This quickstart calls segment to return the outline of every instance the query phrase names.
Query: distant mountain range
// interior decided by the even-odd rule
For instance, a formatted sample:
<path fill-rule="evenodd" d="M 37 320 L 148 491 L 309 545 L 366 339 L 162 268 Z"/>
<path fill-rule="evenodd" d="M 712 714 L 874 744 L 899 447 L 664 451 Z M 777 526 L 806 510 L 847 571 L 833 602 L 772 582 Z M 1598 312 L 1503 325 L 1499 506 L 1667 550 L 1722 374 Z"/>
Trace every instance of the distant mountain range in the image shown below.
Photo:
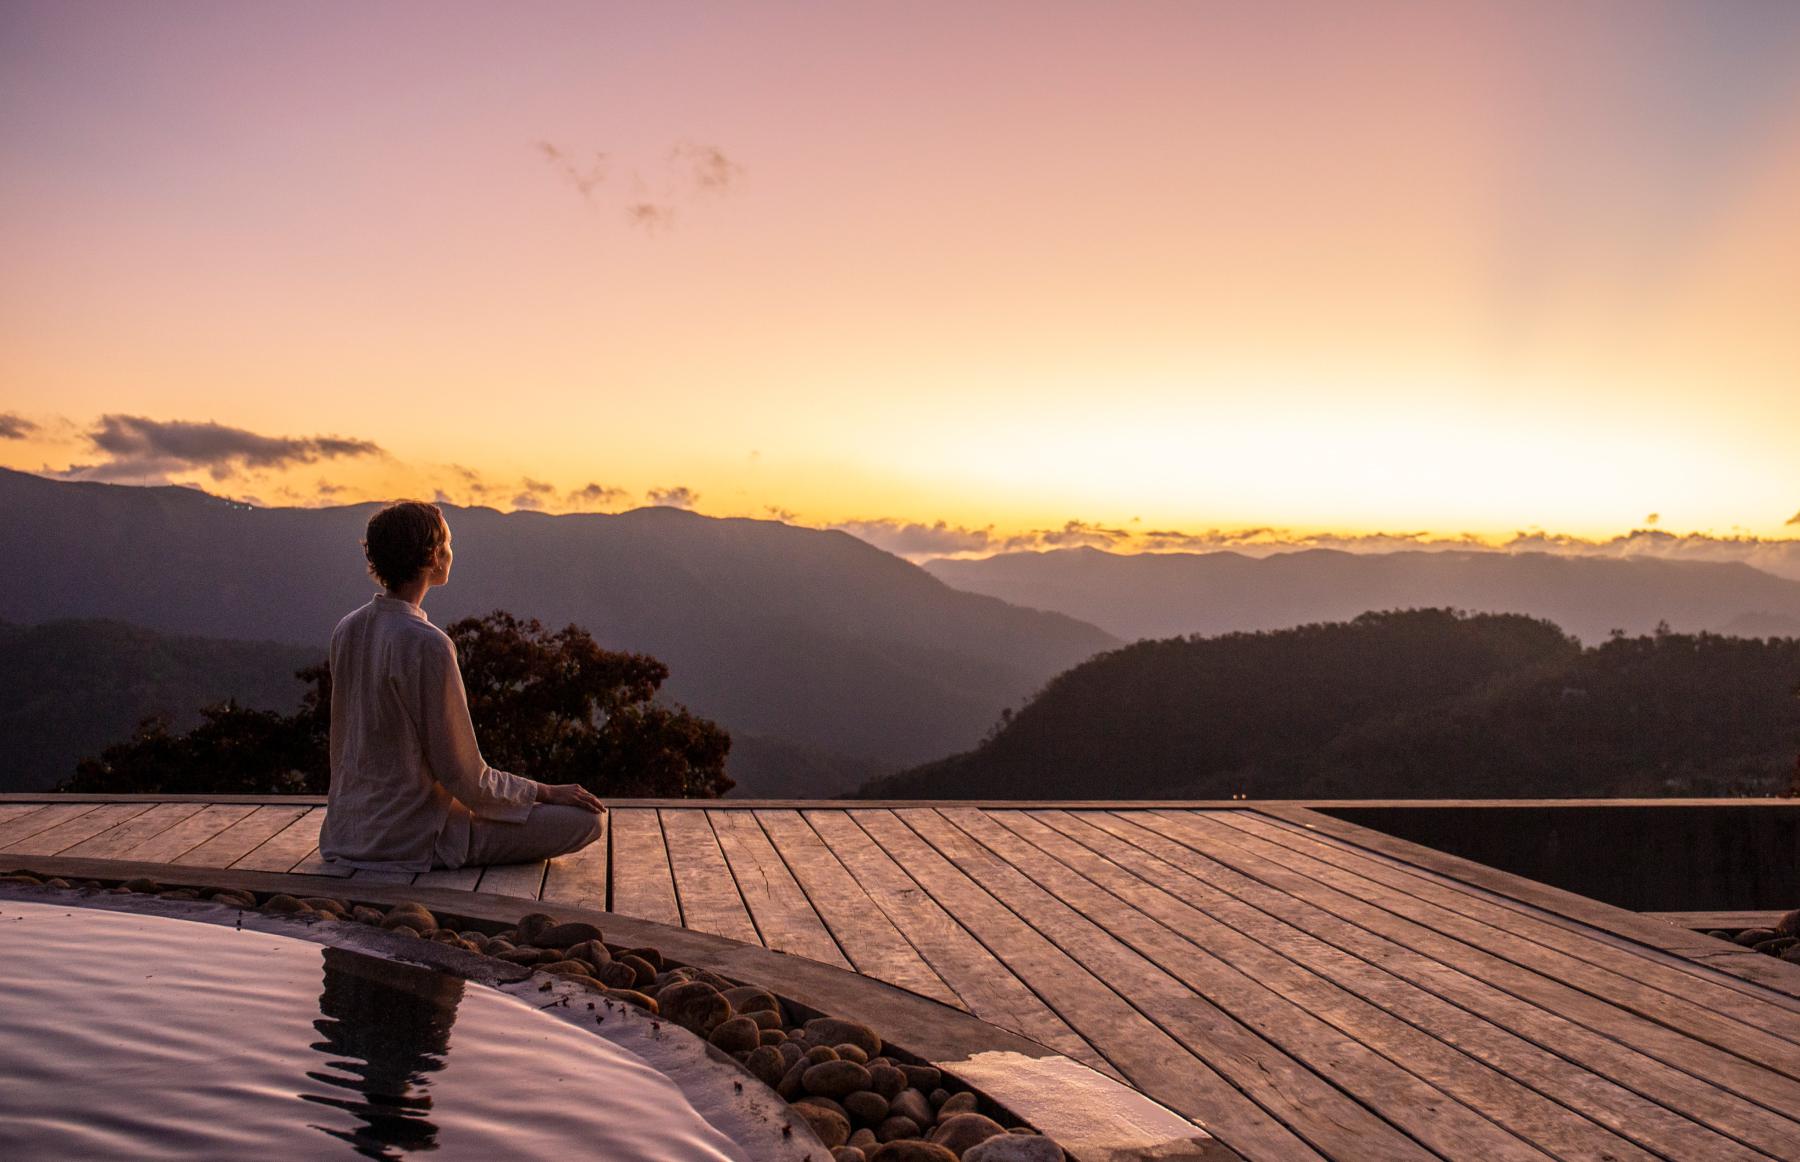
<path fill-rule="evenodd" d="M 862 788 L 864 797 L 979 799 L 1474 798 L 1777 794 L 1787 789 L 1800 745 L 1800 701 L 1793 696 L 1800 665 L 1800 641 L 1667 633 L 1610 639 L 1585 649 L 1548 622 L 1515 615 L 1458 615 L 1446 609 L 1364 614 L 1352 621 L 1254 633 L 1142 641 L 1095 657 L 1058 677 L 974 750 L 874 781 Z"/>
<path fill-rule="evenodd" d="M 1070 666 L 1117 641 L 1082 621 L 951 589 L 919 568 L 845 534 L 748 519 L 718 519 L 670 508 L 559 516 L 446 506 L 458 549 L 452 582 L 428 597 L 425 608 L 438 624 L 499 608 L 552 625 L 580 624 L 608 648 L 648 652 L 671 666 L 667 694 L 732 730 L 757 739 L 746 751 L 769 763 L 846 764 L 846 786 L 869 774 L 968 747 L 1012 704 Z M 297 644 L 322 657 L 333 624 L 377 589 L 365 572 L 359 541 L 373 504 L 319 509 L 249 507 L 181 487 L 149 488 L 63 482 L 0 469 L 0 619 L 27 624 L 70 618 L 111 618 L 165 633 Z"/>
<path fill-rule="evenodd" d="M 1616 629 L 1635 634 L 1651 632 L 1660 621 L 1679 631 L 1712 631 L 1748 636 L 1800 636 L 1800 584 L 1741 564 L 1471 551 L 1360 554 L 1313 549 L 1256 558 L 1233 552 L 1122 555 L 1086 548 L 1004 554 L 980 560 L 934 560 L 924 568 L 959 589 L 1082 619 L 1126 640 L 1281 628 L 1350 618 L 1369 610 L 1446 607 L 1478 612 L 1518 613 L 1548 619 L 1587 642 L 1599 641 Z"/>
<path fill-rule="evenodd" d="M 235 641 L 168 635 L 112 621 L 58 621 L 29 627 L 0 621 L 0 792 L 47 789 L 73 773 L 77 762 L 129 737 L 143 718 L 160 715 L 178 732 L 198 725 L 200 708 L 232 697 L 245 707 L 291 712 L 305 689 L 293 672 L 321 660 L 318 649 L 271 642 Z"/>

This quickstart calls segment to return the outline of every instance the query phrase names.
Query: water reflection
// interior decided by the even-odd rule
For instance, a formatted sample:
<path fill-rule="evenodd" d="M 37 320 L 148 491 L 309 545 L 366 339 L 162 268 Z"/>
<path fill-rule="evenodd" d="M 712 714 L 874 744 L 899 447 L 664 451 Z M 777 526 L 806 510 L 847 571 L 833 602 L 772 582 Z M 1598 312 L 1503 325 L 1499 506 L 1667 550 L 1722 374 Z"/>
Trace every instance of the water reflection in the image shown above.
<path fill-rule="evenodd" d="M 344 1110 L 361 1123 L 349 1129 L 316 1124 L 313 1128 L 349 1144 L 355 1152 L 369 1158 L 398 1159 L 410 1153 L 437 1149 L 438 1128 L 428 1117 L 432 1107 L 429 1075 L 444 1068 L 449 1036 L 465 986 L 460 978 L 328 947 L 323 950 L 324 973 L 319 1005 L 321 1016 L 313 1025 L 323 1039 L 310 1047 L 328 1057 L 328 1070 L 307 1071 L 306 1077 L 347 1093 L 299 1094 L 303 1100 Z"/>

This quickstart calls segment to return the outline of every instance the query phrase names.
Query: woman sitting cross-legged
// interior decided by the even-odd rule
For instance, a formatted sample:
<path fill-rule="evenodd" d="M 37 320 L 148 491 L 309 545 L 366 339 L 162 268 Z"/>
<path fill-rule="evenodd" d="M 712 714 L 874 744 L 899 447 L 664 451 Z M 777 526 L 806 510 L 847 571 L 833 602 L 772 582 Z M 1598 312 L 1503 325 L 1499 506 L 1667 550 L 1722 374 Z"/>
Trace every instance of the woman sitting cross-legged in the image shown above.
<path fill-rule="evenodd" d="M 479 750 L 452 639 L 429 621 L 420 604 L 430 587 L 448 582 L 453 557 L 449 527 L 437 505 L 404 500 L 384 507 L 368 521 L 364 546 L 370 573 L 387 588 L 337 624 L 331 638 L 330 783 L 327 812 L 320 837 L 320 855 L 336 867 L 414 872 L 471 865 L 538 861 L 577 850 L 599 837 L 604 806 L 579 784 L 550 785 L 488 767 Z"/>

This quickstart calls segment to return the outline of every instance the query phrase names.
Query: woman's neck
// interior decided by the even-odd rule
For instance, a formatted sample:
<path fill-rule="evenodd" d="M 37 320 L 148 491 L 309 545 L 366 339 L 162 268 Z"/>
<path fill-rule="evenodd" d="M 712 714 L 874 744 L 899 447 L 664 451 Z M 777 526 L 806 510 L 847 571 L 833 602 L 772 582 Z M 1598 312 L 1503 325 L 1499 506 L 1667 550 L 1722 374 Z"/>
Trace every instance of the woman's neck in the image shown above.
<path fill-rule="evenodd" d="M 422 576 L 418 579 L 401 586 L 388 589 L 387 596 L 397 600 L 405 601 L 416 606 L 421 605 L 423 597 L 430 588 L 429 580 Z"/>

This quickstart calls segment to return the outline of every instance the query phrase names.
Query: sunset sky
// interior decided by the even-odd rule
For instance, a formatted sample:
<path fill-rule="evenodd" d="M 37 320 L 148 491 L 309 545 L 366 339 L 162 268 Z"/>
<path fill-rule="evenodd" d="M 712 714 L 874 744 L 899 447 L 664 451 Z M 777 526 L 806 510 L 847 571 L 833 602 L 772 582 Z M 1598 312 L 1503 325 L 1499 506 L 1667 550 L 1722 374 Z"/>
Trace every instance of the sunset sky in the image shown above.
<path fill-rule="evenodd" d="M 6 2 L 0 16 L 0 467 L 132 483 L 181 482 L 268 504 L 321 504 L 413 493 L 510 508 L 620 510 L 651 502 L 892 532 L 905 523 L 949 552 L 1095 528 L 1192 536 L 1265 528 L 1300 534 L 1423 533 L 1505 539 L 1524 529 L 1602 539 L 1643 527 L 1726 536 L 1793 537 L 1800 508 L 1800 5 L 1787 0 L 1234 3 L 101 4 Z"/>

